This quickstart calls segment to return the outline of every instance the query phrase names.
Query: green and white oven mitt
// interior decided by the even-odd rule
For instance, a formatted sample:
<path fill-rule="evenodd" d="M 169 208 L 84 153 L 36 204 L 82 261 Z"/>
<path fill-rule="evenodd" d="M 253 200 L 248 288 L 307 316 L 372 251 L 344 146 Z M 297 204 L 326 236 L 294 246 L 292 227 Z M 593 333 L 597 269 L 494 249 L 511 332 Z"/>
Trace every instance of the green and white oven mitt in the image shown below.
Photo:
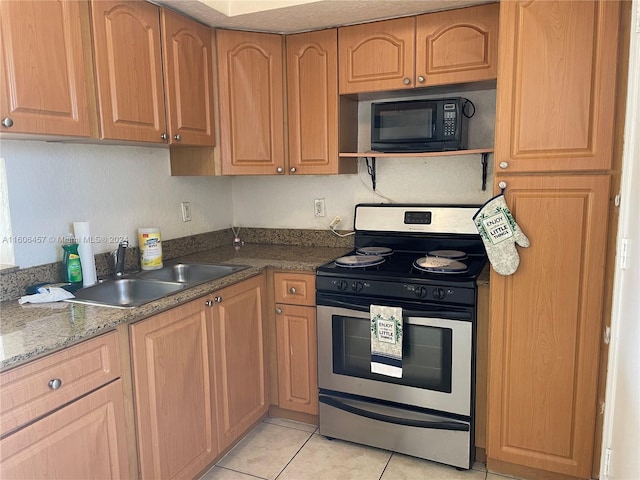
<path fill-rule="evenodd" d="M 503 275 L 511 275 L 516 271 L 519 265 L 519 256 L 515 246 L 516 242 L 520 247 L 528 247 L 530 244 L 529 240 L 519 227 L 507 206 L 503 194 L 499 194 L 491 199 L 480 208 L 473 218 L 477 229 L 484 243 L 490 262 L 497 273 Z"/>

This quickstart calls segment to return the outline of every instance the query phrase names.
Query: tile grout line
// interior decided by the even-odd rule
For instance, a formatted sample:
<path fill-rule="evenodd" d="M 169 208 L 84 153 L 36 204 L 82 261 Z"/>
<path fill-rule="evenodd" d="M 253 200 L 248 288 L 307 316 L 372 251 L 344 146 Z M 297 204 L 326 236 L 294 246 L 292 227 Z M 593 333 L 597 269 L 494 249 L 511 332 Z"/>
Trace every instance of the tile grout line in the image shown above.
<path fill-rule="evenodd" d="M 384 467 L 378 480 L 382 480 L 382 476 L 383 477 L 386 470 L 387 469 L 392 457 L 393 457 L 394 453 L 392 450 L 391 453 Z"/>
<path fill-rule="evenodd" d="M 313 434 L 312 432 L 307 439 L 300 447 L 296 452 L 276 476 L 273 480 L 277 480 L 282 474 L 290 464 L 300 452 L 309 441 L 315 433 L 315 430 Z M 286 427 L 284 428 L 288 428 L 290 427 Z"/>

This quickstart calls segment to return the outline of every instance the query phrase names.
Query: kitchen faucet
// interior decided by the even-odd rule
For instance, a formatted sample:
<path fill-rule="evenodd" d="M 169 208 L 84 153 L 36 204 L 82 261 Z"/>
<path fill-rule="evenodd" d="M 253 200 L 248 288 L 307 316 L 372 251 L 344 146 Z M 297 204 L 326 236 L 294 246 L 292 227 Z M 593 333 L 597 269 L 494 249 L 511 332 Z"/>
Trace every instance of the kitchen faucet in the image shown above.
<path fill-rule="evenodd" d="M 125 264 L 126 249 L 128 246 L 128 241 L 125 240 L 119 243 L 118 247 L 112 254 L 114 261 L 114 274 L 118 277 L 122 276 L 124 272 Z"/>

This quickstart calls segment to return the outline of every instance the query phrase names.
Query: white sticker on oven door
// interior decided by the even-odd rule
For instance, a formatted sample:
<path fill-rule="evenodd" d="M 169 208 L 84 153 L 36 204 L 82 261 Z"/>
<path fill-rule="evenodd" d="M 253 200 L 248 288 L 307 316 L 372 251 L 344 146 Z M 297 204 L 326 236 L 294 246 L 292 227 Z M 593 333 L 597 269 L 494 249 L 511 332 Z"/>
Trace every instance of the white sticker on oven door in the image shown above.
<path fill-rule="evenodd" d="M 377 327 L 378 341 L 382 342 L 396 344 L 396 326 L 395 322 L 383 319 L 378 319 L 377 323 Z"/>

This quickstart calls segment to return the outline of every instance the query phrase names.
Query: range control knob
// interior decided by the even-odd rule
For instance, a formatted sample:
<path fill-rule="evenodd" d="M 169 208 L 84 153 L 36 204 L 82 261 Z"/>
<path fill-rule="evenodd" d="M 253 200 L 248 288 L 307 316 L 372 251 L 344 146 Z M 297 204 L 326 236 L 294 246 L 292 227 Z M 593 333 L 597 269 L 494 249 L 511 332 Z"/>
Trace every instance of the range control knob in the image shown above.
<path fill-rule="evenodd" d="M 363 282 L 359 281 L 355 281 L 352 285 L 352 290 L 355 292 L 360 292 L 363 290 L 364 286 Z"/>
<path fill-rule="evenodd" d="M 335 282 L 335 284 L 338 289 L 339 290 L 343 291 L 347 289 L 348 287 L 348 282 L 345 280 L 339 280 Z"/>
<path fill-rule="evenodd" d="M 434 288 L 432 292 L 432 294 L 433 298 L 439 300 L 443 300 L 445 296 L 445 290 L 441 288 Z"/>
<path fill-rule="evenodd" d="M 427 290 L 425 287 L 421 286 L 417 287 L 416 287 L 414 291 L 415 295 L 420 298 L 424 298 L 427 294 Z"/>

